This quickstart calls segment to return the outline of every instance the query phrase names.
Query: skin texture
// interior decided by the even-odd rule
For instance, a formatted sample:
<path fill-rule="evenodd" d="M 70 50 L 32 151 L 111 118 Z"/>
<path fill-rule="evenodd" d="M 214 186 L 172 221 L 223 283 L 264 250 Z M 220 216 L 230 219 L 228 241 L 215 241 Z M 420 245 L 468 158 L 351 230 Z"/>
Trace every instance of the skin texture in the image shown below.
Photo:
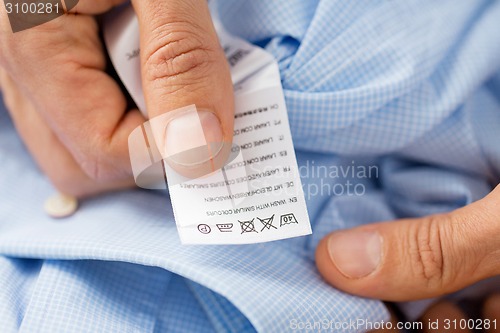
<path fill-rule="evenodd" d="M 316 262 L 319 271 L 326 281 L 337 288 L 356 295 L 390 301 L 407 301 L 442 296 L 459 290 L 481 280 L 500 274 L 500 186 L 496 187 L 490 194 L 483 199 L 450 213 L 419 218 L 379 223 L 330 234 L 321 241 L 316 251 Z M 432 306 L 424 315 L 425 319 L 468 318 L 466 313 L 453 304 L 445 302 Z M 483 318 L 500 319 L 500 296 L 494 295 L 484 301 Z M 380 249 L 379 259 L 371 271 L 361 267 L 366 263 L 373 263 L 373 249 Z M 341 241 L 348 238 L 350 251 L 340 251 L 332 242 Z M 380 247 L 372 246 L 373 238 L 366 235 L 376 234 L 380 239 Z M 368 260 L 361 258 L 360 253 L 368 255 Z M 347 271 L 357 276 L 350 276 Z"/>
<path fill-rule="evenodd" d="M 81 197 L 132 186 L 131 170 L 127 142 L 130 132 L 145 121 L 138 110 L 127 110 L 126 100 L 115 81 L 105 73 L 106 62 L 102 44 L 99 39 L 97 22 L 93 15 L 103 13 L 123 1 L 109 0 L 83 0 L 68 14 L 36 27 L 12 34 L 2 0 L 0 0 L 0 57 L 1 85 L 8 109 L 18 131 L 37 163 L 60 192 Z M 142 73 L 147 107 L 150 118 L 190 104 L 209 110 L 219 118 L 225 142 L 232 142 L 234 103 L 229 69 L 212 24 L 206 0 L 170 0 L 166 1 L 139 1 L 133 2 L 140 24 Z"/>
<path fill-rule="evenodd" d="M 497 188 L 483 199 L 451 213 L 426 217 L 419 219 L 410 219 L 374 224 L 346 231 L 355 238 L 357 232 L 374 232 L 379 234 L 382 240 L 380 263 L 371 273 L 359 278 L 351 278 L 342 273 L 330 257 L 328 249 L 328 241 L 334 234 L 327 236 L 318 246 L 316 256 L 318 269 L 327 282 L 342 290 L 362 296 L 392 301 L 414 300 L 439 296 L 459 290 L 478 281 L 500 274 L 500 221 L 498 217 L 500 213 L 500 187 Z M 345 252 L 340 254 L 348 255 L 351 253 Z"/>

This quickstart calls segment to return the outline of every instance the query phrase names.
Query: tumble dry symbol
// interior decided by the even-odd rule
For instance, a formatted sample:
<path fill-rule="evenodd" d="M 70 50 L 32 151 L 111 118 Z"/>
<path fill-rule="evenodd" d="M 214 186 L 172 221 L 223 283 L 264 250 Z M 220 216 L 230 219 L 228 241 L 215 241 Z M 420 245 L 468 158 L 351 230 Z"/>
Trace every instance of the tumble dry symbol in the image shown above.
<path fill-rule="evenodd" d="M 298 222 L 296 218 L 293 213 L 288 213 L 290 214 L 281 215 L 280 222 L 280 227 L 284 226 L 285 225 L 294 223 L 298 224 Z"/>
<path fill-rule="evenodd" d="M 253 219 L 249 221 L 237 221 L 240 223 L 241 229 L 242 230 L 241 234 L 246 233 L 254 232 L 257 233 L 257 232 L 256 228 L 255 230 L 254 219 Z"/>
<path fill-rule="evenodd" d="M 267 218 L 261 219 L 257 217 L 257 218 L 263 225 L 263 229 L 262 227 L 261 232 L 265 229 L 269 230 L 272 228 L 277 229 L 273 224 L 272 226 L 273 220 L 275 215 L 273 214 L 271 217 Z"/>

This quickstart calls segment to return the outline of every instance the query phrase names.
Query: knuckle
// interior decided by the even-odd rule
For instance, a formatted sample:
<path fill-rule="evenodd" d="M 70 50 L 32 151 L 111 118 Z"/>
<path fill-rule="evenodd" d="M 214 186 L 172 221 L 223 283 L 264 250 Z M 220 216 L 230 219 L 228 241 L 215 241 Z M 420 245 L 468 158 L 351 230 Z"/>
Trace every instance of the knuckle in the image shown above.
<path fill-rule="evenodd" d="M 167 32 L 163 29 L 157 29 L 156 36 L 164 36 L 156 39 L 144 52 L 145 64 L 145 79 L 149 82 L 156 82 L 161 81 L 163 85 L 174 86 L 178 85 L 189 84 L 196 81 L 197 78 L 202 78 L 206 76 L 212 59 L 214 51 L 202 37 L 193 32 L 190 27 L 182 27 L 182 24 L 167 28 L 175 32 Z"/>
<path fill-rule="evenodd" d="M 80 153 L 80 156 L 68 155 L 68 158 L 59 159 L 64 166 L 62 168 L 58 163 L 57 167 L 45 165 L 45 172 L 53 184 L 60 192 L 77 197 L 85 196 L 100 189 L 105 189 L 112 185 L 115 181 L 122 181 L 123 177 L 119 172 L 118 165 L 109 163 L 109 159 L 104 159 L 105 154 L 88 154 Z"/>
<path fill-rule="evenodd" d="M 130 173 L 125 164 L 124 159 L 111 143 L 111 138 L 105 138 L 95 139 L 94 140 L 85 151 L 81 152 L 79 156 L 75 156 L 76 161 L 81 169 L 91 181 L 102 184 L 111 182 L 122 179 L 129 176 Z"/>
<path fill-rule="evenodd" d="M 54 56 L 61 56 L 68 52 L 71 48 L 67 47 L 76 39 L 71 37 L 74 32 L 67 28 L 67 19 L 58 19 L 56 20 L 51 20 L 42 24 L 36 25 L 28 29 L 18 32 L 12 32 L 10 26 L 7 31 L 0 23 L 0 64 L 4 67 L 14 67 L 27 66 L 28 63 L 39 63 L 42 59 L 46 62 Z"/>
<path fill-rule="evenodd" d="M 445 230 L 442 226 L 447 224 L 442 220 L 447 218 L 446 215 L 440 215 L 438 216 L 431 216 L 416 224 L 412 224 L 411 230 L 408 234 L 409 240 L 408 239 L 413 272 L 416 275 L 426 282 L 428 288 L 443 288 L 450 282 L 451 278 L 445 251 L 446 248 L 445 243 L 448 236 Z"/>
<path fill-rule="evenodd" d="M 116 170 L 106 160 L 104 154 L 100 153 L 94 153 L 82 159 L 79 164 L 84 173 L 94 182 L 106 182 L 110 181 L 114 179 L 114 174 L 116 174 Z"/>
<path fill-rule="evenodd" d="M 103 146 L 94 142 L 89 146 L 94 148 L 88 151 L 83 152 L 78 156 L 76 158 L 81 169 L 92 181 L 99 182 L 107 181 L 111 177 L 109 176 L 110 172 L 109 167 L 105 161 L 105 153 L 101 147 Z"/>
<path fill-rule="evenodd" d="M 80 178 L 75 178 L 72 173 L 65 173 L 57 175 L 54 179 L 53 177 L 51 181 L 57 190 L 62 193 L 73 196 L 78 197 L 83 194 L 82 189 L 82 184 Z"/>
<path fill-rule="evenodd" d="M 95 181 L 102 181 L 103 179 L 103 172 L 102 167 L 99 162 L 99 159 L 93 156 L 91 157 L 87 157 L 81 160 L 79 164 L 84 173 L 92 180 Z"/>
<path fill-rule="evenodd" d="M 55 168 L 49 166 L 45 163 L 41 163 L 43 169 L 45 164 L 45 172 L 47 176 L 55 187 L 62 193 L 69 195 L 76 196 L 80 196 L 85 189 L 85 183 L 86 177 L 79 168 L 72 164 L 65 164 L 63 169 L 59 167 Z"/>

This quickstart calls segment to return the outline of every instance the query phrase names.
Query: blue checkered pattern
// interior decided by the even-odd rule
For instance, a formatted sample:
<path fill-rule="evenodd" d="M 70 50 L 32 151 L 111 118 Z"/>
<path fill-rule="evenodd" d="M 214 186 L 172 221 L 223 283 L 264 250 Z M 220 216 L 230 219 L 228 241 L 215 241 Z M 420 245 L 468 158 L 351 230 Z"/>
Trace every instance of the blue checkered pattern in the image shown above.
<path fill-rule="evenodd" d="M 46 217 L 41 207 L 53 189 L 29 157 L 4 112 L 0 112 L 0 332 L 282 332 L 291 330 L 291 323 L 345 322 L 351 319 L 383 320 L 387 315 L 382 303 L 346 295 L 323 283 L 314 267 L 314 251 L 320 239 L 331 231 L 376 221 L 448 211 L 469 203 L 485 195 L 500 179 L 500 40 L 500 2 L 481 0 L 364 0 L 348 1 L 326 0 L 239 0 L 211 2 L 228 30 L 266 48 L 278 59 L 303 183 L 313 227 L 313 235 L 265 244 L 238 246 L 180 246 L 168 195 L 162 193 L 134 190 L 84 200 L 75 216 L 59 222 Z M 350 167 L 376 167 L 376 174 L 334 173 L 332 167 L 345 170 Z M 358 186 L 358 194 L 347 193 L 347 183 Z"/>

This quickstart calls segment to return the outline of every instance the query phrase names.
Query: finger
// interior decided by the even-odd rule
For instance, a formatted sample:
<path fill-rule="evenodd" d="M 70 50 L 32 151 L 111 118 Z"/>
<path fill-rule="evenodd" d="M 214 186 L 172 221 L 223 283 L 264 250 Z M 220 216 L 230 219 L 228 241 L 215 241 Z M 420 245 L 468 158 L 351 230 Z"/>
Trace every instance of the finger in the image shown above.
<path fill-rule="evenodd" d="M 229 69 L 213 25 L 206 0 L 137 1 L 132 1 L 139 20 L 140 29 L 142 77 L 147 109 L 150 118 L 193 104 L 198 108 L 198 117 L 176 116 L 165 125 L 159 141 L 160 147 L 169 156 L 175 153 L 176 158 L 168 161 L 176 170 L 185 175 L 198 176 L 221 167 L 225 161 L 229 152 L 228 146 L 232 142 L 234 111 L 234 99 Z M 188 152 L 199 145 L 197 138 L 201 135 L 209 146 L 210 156 L 209 161 L 203 155 L 181 154 L 177 152 Z"/>
<path fill-rule="evenodd" d="M 486 301 L 483 308 L 483 316 L 485 320 L 483 327 L 490 333 L 500 333 L 500 294 L 495 294 L 497 295 L 490 296 Z M 486 320 L 489 320 L 488 323 Z"/>
<path fill-rule="evenodd" d="M 30 98 L 46 122 L 85 172 L 93 179 L 106 182 L 125 178 L 131 174 L 130 162 L 128 152 L 128 136 L 134 129 L 142 124 L 144 119 L 136 109 L 126 113 L 126 100 L 116 82 L 104 72 L 106 63 L 99 37 L 97 24 L 92 17 L 82 16 L 66 16 L 43 25 L 13 35 L 9 42 L 9 62 L 6 67 L 24 94 Z"/>
<path fill-rule="evenodd" d="M 10 113 L 15 126 L 24 143 L 39 166 L 44 173 L 58 190 L 63 193 L 80 198 L 115 190 L 131 187 L 135 182 L 130 178 L 108 183 L 102 182 L 97 182 L 87 176 L 80 168 L 71 155 L 59 141 L 36 110 L 31 102 L 16 88 L 14 83 L 3 70 L 0 69 L 0 86 L 3 90 L 4 101 Z"/>
<path fill-rule="evenodd" d="M 74 14 L 89 14 L 91 15 L 96 14 L 100 14 L 104 13 L 108 11 L 114 7 L 126 2 L 126 0 L 63 0 L 64 5 L 67 12 Z"/>
<path fill-rule="evenodd" d="M 430 307 L 423 315 L 421 321 L 423 323 L 424 333 L 433 333 L 444 332 L 455 333 L 453 332 L 468 333 L 472 331 L 468 328 L 460 329 L 460 323 L 468 319 L 464 312 L 456 305 L 447 301 L 442 301 Z"/>
<path fill-rule="evenodd" d="M 392 222 L 380 223 L 331 234 L 320 242 L 316 254 L 316 260 L 319 271 L 328 282 L 342 290 L 362 296 L 397 301 L 427 298 L 453 292 L 480 280 L 500 273 L 500 219 L 500 185 L 490 195 L 477 202 L 448 214 L 438 215 L 417 219 L 409 219 Z"/>

